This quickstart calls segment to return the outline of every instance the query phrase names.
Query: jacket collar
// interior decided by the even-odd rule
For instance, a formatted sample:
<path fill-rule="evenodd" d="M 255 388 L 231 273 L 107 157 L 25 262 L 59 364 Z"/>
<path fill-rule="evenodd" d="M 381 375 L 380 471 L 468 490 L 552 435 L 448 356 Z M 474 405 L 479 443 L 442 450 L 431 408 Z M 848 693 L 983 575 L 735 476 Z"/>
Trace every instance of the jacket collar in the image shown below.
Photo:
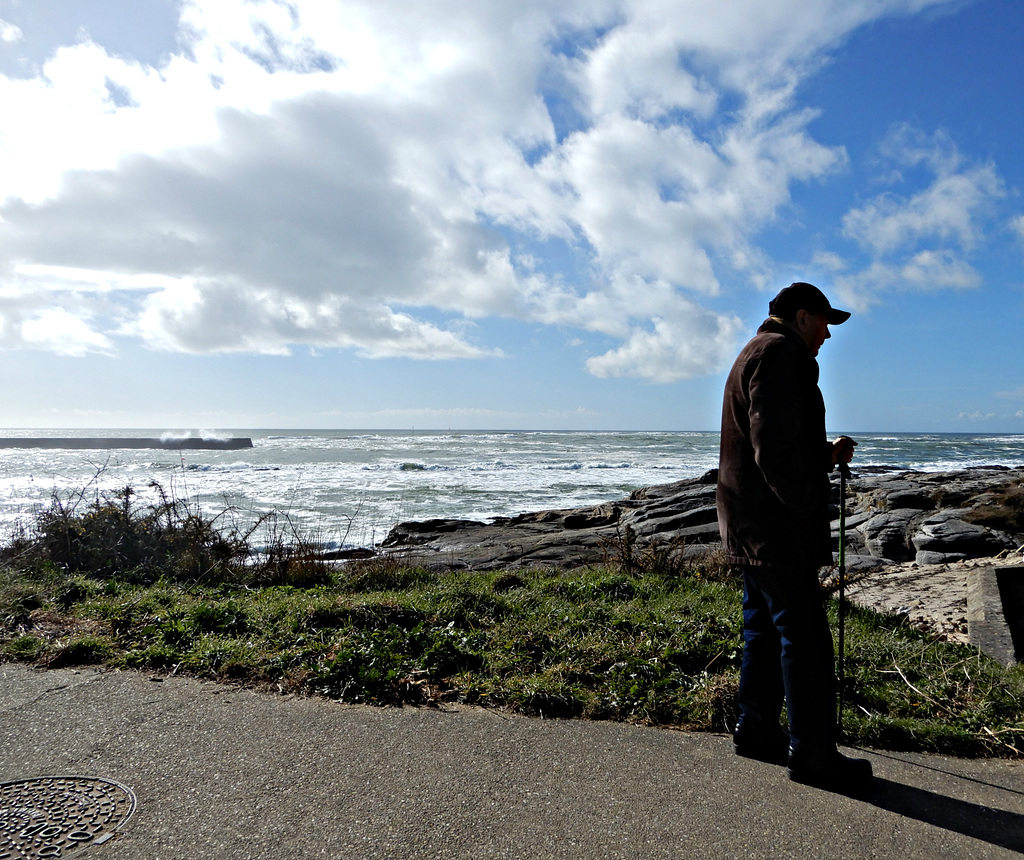
<path fill-rule="evenodd" d="M 779 319 L 770 317 L 762 323 L 757 332 L 759 334 L 765 333 L 778 334 L 782 334 L 801 346 L 810 356 L 810 350 L 806 343 L 799 333 L 795 331 Z"/>

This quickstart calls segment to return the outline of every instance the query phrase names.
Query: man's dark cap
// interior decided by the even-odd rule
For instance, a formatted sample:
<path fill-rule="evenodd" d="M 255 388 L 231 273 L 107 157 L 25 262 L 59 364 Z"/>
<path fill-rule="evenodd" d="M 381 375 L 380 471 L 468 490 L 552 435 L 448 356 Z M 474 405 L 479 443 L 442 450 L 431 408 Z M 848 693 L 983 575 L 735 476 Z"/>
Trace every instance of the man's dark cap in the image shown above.
<path fill-rule="evenodd" d="M 843 323 L 851 316 L 850 312 L 832 308 L 826 296 L 814 285 L 802 282 L 796 282 L 785 288 L 769 303 L 769 314 L 787 321 L 794 320 L 798 310 L 803 309 L 810 313 L 824 315 L 830 325 L 837 325 Z"/>

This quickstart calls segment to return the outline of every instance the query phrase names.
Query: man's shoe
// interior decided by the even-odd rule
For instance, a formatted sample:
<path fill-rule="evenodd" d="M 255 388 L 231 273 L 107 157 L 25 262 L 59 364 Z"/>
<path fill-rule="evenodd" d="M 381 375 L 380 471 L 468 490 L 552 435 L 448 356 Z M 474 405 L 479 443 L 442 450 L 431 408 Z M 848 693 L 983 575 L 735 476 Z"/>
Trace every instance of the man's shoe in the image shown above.
<path fill-rule="evenodd" d="M 790 780 L 841 793 L 858 792 L 871 786 L 873 776 L 871 764 L 868 760 L 844 756 L 836 750 L 825 754 L 804 754 L 793 752 L 789 754 L 787 773 Z"/>
<path fill-rule="evenodd" d="M 780 729 L 775 733 L 770 733 L 766 735 L 755 735 L 738 730 L 734 735 L 733 745 L 734 752 L 740 756 L 772 764 L 783 766 L 787 764 L 789 756 L 789 736 Z"/>

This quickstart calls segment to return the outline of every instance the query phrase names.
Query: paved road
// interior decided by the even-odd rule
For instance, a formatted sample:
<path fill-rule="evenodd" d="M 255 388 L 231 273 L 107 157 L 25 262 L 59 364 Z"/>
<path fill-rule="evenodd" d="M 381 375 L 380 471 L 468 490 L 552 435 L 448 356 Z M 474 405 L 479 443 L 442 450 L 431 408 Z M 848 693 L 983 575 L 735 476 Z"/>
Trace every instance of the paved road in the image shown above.
<path fill-rule="evenodd" d="M 279 858 L 657 858 L 997 858 L 1024 854 L 1024 764 L 901 754 L 869 754 L 879 778 L 871 796 L 855 799 L 789 783 L 782 768 L 734 757 L 728 738 L 612 724 L 528 719 L 482 710 L 379 709 L 259 694 L 192 680 L 84 670 L 35 671 L 15 664 L 0 664 L 0 783 L 55 774 L 112 779 L 134 790 L 138 808 L 114 839 L 83 852 L 96 860 Z"/>

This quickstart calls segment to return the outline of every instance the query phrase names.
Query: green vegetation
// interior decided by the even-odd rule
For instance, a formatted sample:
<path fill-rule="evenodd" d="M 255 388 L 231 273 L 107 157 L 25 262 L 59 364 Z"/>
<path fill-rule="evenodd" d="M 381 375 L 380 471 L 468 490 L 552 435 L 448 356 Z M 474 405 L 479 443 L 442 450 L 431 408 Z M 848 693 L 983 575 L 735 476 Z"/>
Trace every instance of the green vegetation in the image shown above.
<path fill-rule="evenodd" d="M 538 716 L 604 719 L 717 731 L 732 727 L 741 648 L 740 587 L 714 557 L 684 563 L 677 546 L 638 550 L 628 534 L 610 551 L 607 565 L 574 571 L 532 570 L 479 573 L 412 567 L 384 557 L 331 567 L 308 543 L 280 540 L 256 554 L 242 533 L 223 534 L 187 506 L 170 500 L 140 511 L 127 490 L 78 512 L 73 504 L 56 502 L 38 518 L 34 531 L 12 540 L 0 555 L 0 658 L 53 666 L 92 664 L 200 676 L 273 690 L 375 704 L 473 703 Z M 968 647 L 937 642 L 891 618 L 855 608 L 847 619 L 846 741 L 880 748 L 928 750 L 961 755 L 1020 755 L 1024 747 L 1024 667 L 1004 668 Z"/>

